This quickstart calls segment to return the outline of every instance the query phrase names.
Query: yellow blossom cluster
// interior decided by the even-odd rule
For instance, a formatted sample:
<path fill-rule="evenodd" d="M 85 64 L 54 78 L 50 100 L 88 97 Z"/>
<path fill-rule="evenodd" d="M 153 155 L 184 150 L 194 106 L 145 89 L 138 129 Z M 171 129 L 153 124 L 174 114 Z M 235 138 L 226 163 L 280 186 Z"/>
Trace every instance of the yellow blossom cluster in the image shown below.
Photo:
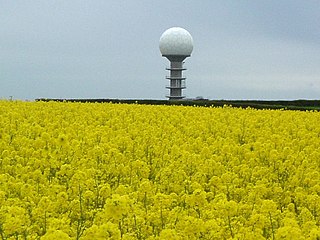
<path fill-rule="evenodd" d="M 320 239 L 320 112 L 303 112 L 295 111 L 243 109 L 228 107 L 201 107 L 133 105 L 104 103 L 76 103 L 0 101 L 0 239 L 41 239 L 45 240 L 66 239 L 146 239 L 150 240 L 173 239 Z"/>

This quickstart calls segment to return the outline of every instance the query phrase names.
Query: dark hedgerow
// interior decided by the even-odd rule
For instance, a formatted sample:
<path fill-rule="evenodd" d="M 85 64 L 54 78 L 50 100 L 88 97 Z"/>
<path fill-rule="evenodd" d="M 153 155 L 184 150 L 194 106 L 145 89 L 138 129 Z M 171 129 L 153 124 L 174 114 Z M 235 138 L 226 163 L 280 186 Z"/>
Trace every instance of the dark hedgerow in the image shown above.
<path fill-rule="evenodd" d="M 172 105 L 195 106 L 201 106 L 205 107 L 216 106 L 216 107 L 228 105 L 229 106 L 245 108 L 251 107 L 257 109 L 274 109 L 297 110 L 303 110 L 301 111 L 310 110 L 320 110 L 320 100 L 293 100 L 289 101 L 281 100 L 274 100 L 270 101 L 262 100 L 209 100 L 205 99 L 185 100 L 162 100 L 140 99 L 58 99 L 40 98 L 35 101 L 44 101 L 46 102 L 51 101 L 64 102 L 62 101 L 73 102 L 101 103 L 109 102 L 110 103 L 135 104 L 160 105 Z"/>

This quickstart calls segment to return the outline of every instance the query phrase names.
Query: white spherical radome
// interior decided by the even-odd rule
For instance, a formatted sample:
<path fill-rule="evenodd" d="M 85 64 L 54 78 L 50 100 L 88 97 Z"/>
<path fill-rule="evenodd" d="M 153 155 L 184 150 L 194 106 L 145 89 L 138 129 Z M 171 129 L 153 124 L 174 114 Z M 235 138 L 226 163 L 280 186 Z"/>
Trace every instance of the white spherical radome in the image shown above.
<path fill-rule="evenodd" d="M 186 30 L 180 27 L 173 27 L 168 29 L 164 32 L 160 38 L 159 46 L 161 54 L 165 56 L 169 55 L 190 56 L 192 52 L 193 48 L 193 40 L 191 34 Z"/>

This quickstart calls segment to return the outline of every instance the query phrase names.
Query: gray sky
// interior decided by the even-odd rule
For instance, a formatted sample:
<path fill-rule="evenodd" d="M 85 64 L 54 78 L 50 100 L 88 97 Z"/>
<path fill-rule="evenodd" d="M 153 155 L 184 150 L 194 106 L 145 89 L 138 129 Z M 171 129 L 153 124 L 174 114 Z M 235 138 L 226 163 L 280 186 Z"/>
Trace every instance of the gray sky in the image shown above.
<path fill-rule="evenodd" d="M 184 93 L 188 97 L 201 96 L 212 99 L 320 99 L 320 0 L 270 0 L 266 1 L 242 0 L 191 0 L 187 1 L 157 0 L 34 0 L 0 0 L 0 99 L 11 96 L 15 99 L 56 98 L 113 98 L 164 99 L 168 91 L 164 88 L 168 83 L 165 67 L 169 65 L 168 60 L 161 57 L 158 45 L 160 36 L 168 27 L 179 26 L 185 28 L 193 35 L 194 49 L 191 57 L 185 60 L 187 88 Z"/>

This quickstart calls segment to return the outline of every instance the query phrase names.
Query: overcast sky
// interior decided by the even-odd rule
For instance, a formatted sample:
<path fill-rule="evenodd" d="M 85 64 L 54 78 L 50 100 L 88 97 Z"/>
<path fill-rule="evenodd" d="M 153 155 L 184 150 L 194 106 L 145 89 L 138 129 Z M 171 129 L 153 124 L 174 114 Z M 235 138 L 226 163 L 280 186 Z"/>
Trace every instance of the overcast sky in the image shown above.
<path fill-rule="evenodd" d="M 164 78 L 168 74 L 165 69 L 169 64 L 168 60 L 161 57 L 158 45 L 161 34 L 167 29 L 174 26 L 183 27 L 193 35 L 194 45 L 193 55 L 185 60 L 187 89 L 183 93 L 190 98 L 200 96 L 212 99 L 320 99 L 320 0 L 270 0 L 266 1 L 244 0 L 191 0 L 187 1 L 159 0 L 48 0 L 0 0 L 0 99 L 7 99 L 12 95 L 14 99 L 31 100 L 38 98 L 111 98 L 164 99 L 168 91 L 165 87 L 169 82 Z"/>

